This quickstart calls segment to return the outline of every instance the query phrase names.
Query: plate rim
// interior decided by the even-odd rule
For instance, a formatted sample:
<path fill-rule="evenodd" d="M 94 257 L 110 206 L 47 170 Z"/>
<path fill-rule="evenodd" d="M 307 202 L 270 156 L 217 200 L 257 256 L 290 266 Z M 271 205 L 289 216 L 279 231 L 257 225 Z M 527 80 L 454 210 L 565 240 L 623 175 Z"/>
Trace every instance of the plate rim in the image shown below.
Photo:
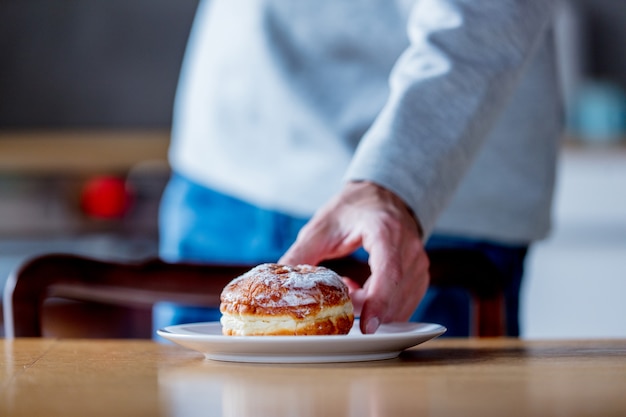
<path fill-rule="evenodd" d="M 420 331 L 416 329 L 410 331 L 367 334 L 357 333 L 341 335 L 310 335 L 294 336 L 288 335 L 266 336 L 257 335 L 241 336 L 231 336 L 220 334 L 205 334 L 199 333 L 195 334 L 183 333 L 178 333 L 170 330 L 185 327 L 194 327 L 207 326 L 220 327 L 221 323 L 217 321 L 188 323 L 168 326 L 157 330 L 157 334 L 161 335 L 165 334 L 185 339 L 193 339 L 202 338 L 208 340 L 239 341 L 267 343 L 306 341 L 308 342 L 327 341 L 331 340 L 335 341 L 344 339 L 351 340 L 356 337 L 369 339 L 374 338 L 388 340 L 395 337 L 406 338 L 413 336 L 427 336 L 434 334 L 441 335 L 447 331 L 446 327 L 437 323 L 425 322 L 398 322 L 384 323 L 380 325 L 379 330 L 399 325 L 411 325 L 434 326 L 432 330 L 424 331 Z M 353 327 L 358 329 L 358 319 L 355 319 Z"/>
<path fill-rule="evenodd" d="M 343 335 L 281 336 L 229 336 L 220 334 L 184 333 L 176 333 L 176 328 L 189 327 L 209 326 L 214 329 L 222 326 L 218 321 L 173 325 L 157 330 L 157 334 L 171 342 L 203 354 L 206 359 L 229 362 L 256 363 L 317 363 L 374 361 L 394 358 L 399 356 L 401 352 L 442 335 L 447 329 L 441 324 L 421 322 L 400 322 L 384 324 L 380 327 L 383 331 L 394 326 L 416 326 L 411 331 L 368 334 L 363 334 L 357 330 L 353 334 Z M 276 346 L 277 350 L 269 353 L 266 349 Z M 302 353 L 296 349 L 305 347 Z M 358 322 L 355 321 L 354 327 L 358 328 Z M 352 349 L 358 342 L 358 348 Z M 324 351 L 324 347 L 330 348 Z"/>

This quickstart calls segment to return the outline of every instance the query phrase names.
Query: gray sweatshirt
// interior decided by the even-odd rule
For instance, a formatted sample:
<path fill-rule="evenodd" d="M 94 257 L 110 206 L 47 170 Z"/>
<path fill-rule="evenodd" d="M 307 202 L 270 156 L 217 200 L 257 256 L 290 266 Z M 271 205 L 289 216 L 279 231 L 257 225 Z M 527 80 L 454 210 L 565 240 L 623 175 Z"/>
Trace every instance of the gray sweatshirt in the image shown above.
<path fill-rule="evenodd" d="M 348 180 L 370 180 L 394 191 L 413 209 L 427 236 L 434 232 L 497 240 L 512 243 L 525 243 L 545 236 L 549 228 L 555 164 L 561 127 L 561 110 L 550 26 L 555 2 L 547 0 L 207 0 L 200 4 L 184 61 L 175 108 L 170 159 L 173 169 L 208 187 L 258 205 L 297 216 L 309 216 Z"/>

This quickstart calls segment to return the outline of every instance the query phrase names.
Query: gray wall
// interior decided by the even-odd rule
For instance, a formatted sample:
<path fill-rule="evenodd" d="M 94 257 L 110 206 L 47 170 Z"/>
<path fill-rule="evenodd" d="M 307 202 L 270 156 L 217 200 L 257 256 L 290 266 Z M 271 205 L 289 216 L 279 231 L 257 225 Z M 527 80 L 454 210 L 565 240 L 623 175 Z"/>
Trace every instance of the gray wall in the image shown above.
<path fill-rule="evenodd" d="M 171 110 L 179 68 L 189 30 L 198 0 L 0 0 L 0 128 L 15 127 L 115 126 L 166 127 L 171 123 Z M 609 78 L 626 89 L 626 0 L 570 0 L 579 8 L 584 26 L 585 71 L 592 77 Z"/>
<path fill-rule="evenodd" d="M 168 127 L 171 120 L 171 109 L 181 60 L 196 6 L 198 0 L 0 0 L 0 128 L 84 126 L 88 127 L 113 126 L 150 127 Z"/>
<path fill-rule="evenodd" d="M 612 80 L 626 90 L 626 0 L 571 0 L 573 5 L 577 8 L 581 18 L 582 28 L 585 32 L 583 37 L 586 62 L 586 71 L 591 77 Z"/>

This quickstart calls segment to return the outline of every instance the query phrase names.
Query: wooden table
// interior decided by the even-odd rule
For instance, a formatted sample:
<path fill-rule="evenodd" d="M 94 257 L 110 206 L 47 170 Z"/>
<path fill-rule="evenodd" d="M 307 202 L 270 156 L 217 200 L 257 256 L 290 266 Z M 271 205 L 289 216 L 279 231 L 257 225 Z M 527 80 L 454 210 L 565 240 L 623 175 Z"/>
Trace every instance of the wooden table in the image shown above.
<path fill-rule="evenodd" d="M 340 364 L 271 365 L 216 362 L 205 360 L 202 355 L 184 348 L 147 341 L 32 339 L 0 340 L 0 416 L 342 416 L 568 416 L 626 416 L 626 340 L 588 341 L 521 341 L 504 339 L 434 340 L 402 353 L 400 358 L 386 361 Z"/>

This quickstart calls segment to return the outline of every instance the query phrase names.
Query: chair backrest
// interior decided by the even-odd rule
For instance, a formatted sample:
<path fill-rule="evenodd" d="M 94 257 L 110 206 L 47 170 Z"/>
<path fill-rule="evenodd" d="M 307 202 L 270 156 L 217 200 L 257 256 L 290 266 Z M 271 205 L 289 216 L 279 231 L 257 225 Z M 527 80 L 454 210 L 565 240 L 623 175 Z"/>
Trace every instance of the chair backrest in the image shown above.
<path fill-rule="evenodd" d="M 92 307 L 72 309 L 73 305 L 66 302 L 56 309 L 59 320 L 47 320 L 68 337 L 134 337 L 151 338 L 151 309 L 156 302 L 167 301 L 197 306 L 218 307 L 221 291 L 228 282 L 250 269 L 254 265 L 214 265 L 165 262 L 157 258 L 135 263 L 107 261 L 66 254 L 50 254 L 35 257 L 25 262 L 11 274 L 4 290 L 4 304 L 5 338 L 24 337 L 59 336 L 53 332 L 47 335 L 44 329 L 46 308 L 51 311 L 49 300 L 68 300 L 88 304 Z M 505 320 L 504 284 L 497 269 L 482 254 L 461 250 L 437 250 L 429 253 L 430 259 L 431 286 L 458 286 L 468 289 L 473 298 L 469 317 L 474 336 L 502 336 L 506 334 Z M 370 276 L 368 264 L 349 258 L 344 258 L 323 263 L 341 275 L 350 277 L 361 284 Z M 76 325 L 87 319 L 85 312 L 96 317 L 96 323 L 76 330 Z M 66 327 L 59 326 L 68 316 L 70 325 Z M 65 313 L 58 315 L 64 309 Z"/>
<path fill-rule="evenodd" d="M 90 333 L 88 337 L 130 337 L 128 331 L 137 333 L 141 337 L 150 337 L 151 322 L 144 317 L 139 329 L 129 329 L 130 325 L 138 325 L 127 317 L 129 312 L 140 311 L 149 314 L 153 305 L 162 300 L 197 306 L 218 307 L 220 302 L 219 297 L 224 286 L 233 279 L 249 270 L 253 265 L 214 265 L 165 262 L 157 258 L 135 263 L 107 261 L 66 254 L 49 254 L 35 257 L 25 262 L 12 273 L 7 282 L 4 292 L 5 337 L 39 337 L 44 335 L 43 318 L 46 301 L 53 299 L 71 300 L 111 307 L 95 331 Z M 366 263 L 345 259 L 325 263 L 341 274 L 363 282 L 370 273 Z M 81 321 L 80 313 L 70 313 L 74 325 Z M 124 314 L 114 314 L 121 309 Z M 123 323 L 113 323 L 116 319 Z M 70 332 L 73 337 L 78 335 Z"/>

